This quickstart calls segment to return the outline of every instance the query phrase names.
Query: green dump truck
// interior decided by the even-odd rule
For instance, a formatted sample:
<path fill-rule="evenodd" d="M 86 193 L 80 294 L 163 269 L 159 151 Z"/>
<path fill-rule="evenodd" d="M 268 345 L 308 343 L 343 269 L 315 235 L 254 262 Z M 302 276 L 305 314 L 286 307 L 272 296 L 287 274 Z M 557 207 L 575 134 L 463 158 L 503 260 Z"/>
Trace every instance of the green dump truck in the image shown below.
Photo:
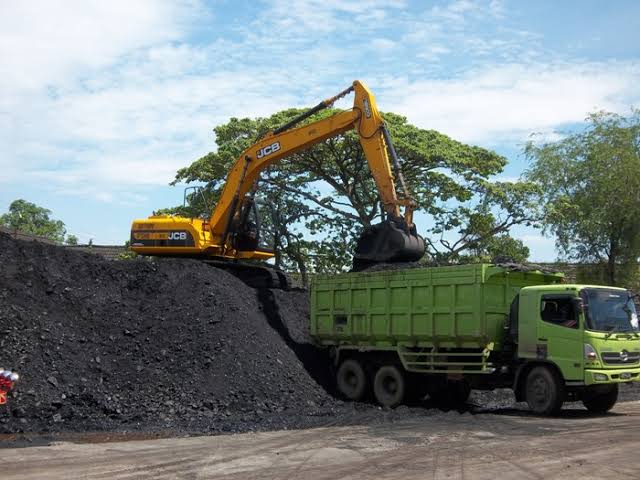
<path fill-rule="evenodd" d="M 311 290 L 311 335 L 316 343 L 329 349 L 335 372 L 338 390 L 348 399 L 361 400 L 371 392 L 380 404 L 391 407 L 428 395 L 438 402 L 465 402 L 471 389 L 513 388 L 517 401 L 526 401 L 535 413 L 555 414 L 565 401 L 582 401 L 589 411 L 604 412 L 612 408 L 617 399 L 619 382 L 640 381 L 640 334 L 636 310 L 629 291 L 618 288 L 563 283 L 562 274 L 485 264 L 472 265 L 351 273 L 314 278 Z"/>

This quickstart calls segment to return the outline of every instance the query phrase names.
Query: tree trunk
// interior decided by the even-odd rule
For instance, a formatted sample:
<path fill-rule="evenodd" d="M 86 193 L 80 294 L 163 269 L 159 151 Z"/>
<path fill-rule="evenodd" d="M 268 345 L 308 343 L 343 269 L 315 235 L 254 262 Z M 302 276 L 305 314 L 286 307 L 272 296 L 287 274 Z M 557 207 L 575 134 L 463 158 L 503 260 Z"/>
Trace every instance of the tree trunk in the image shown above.
<path fill-rule="evenodd" d="M 606 280 L 609 285 L 616 285 L 616 262 L 617 258 L 616 254 L 612 252 L 608 257 L 605 274 L 606 276 Z"/>
<path fill-rule="evenodd" d="M 301 275 L 301 281 L 304 287 L 308 287 L 308 273 L 307 269 L 306 264 L 303 257 L 301 256 L 297 256 L 296 258 L 298 266 L 299 271 Z"/>
<path fill-rule="evenodd" d="M 277 227 L 274 234 L 273 243 L 273 248 L 275 267 L 279 269 L 282 267 L 283 253 L 284 248 L 283 243 L 281 239 L 282 237 L 278 233 Z"/>

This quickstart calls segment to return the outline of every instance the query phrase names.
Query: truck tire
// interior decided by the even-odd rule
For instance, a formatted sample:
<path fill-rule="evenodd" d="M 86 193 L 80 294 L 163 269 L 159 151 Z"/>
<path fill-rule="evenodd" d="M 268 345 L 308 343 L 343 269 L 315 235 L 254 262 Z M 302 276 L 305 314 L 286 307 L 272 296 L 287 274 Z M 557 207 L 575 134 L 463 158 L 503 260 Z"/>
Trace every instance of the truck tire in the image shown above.
<path fill-rule="evenodd" d="M 338 391 L 348 399 L 354 401 L 358 401 L 362 400 L 366 392 L 367 386 L 367 377 L 361 365 L 357 360 L 351 359 L 346 359 L 339 367 L 336 374 L 336 380 Z"/>
<path fill-rule="evenodd" d="M 544 366 L 537 366 L 532 369 L 527 376 L 526 381 L 526 400 L 530 408 L 534 413 L 544 415 L 552 415 L 557 414 L 560 410 L 564 401 L 564 387 L 560 379 L 557 378 L 557 375 L 548 368 Z"/>
<path fill-rule="evenodd" d="M 383 406 L 393 408 L 399 405 L 403 402 L 405 394 L 405 379 L 403 374 L 398 367 L 391 365 L 387 365 L 381 367 L 376 373 L 374 381 L 374 395 L 379 404 Z"/>
<path fill-rule="evenodd" d="M 609 385 L 609 388 L 604 391 L 587 391 L 582 401 L 584 406 L 591 412 L 596 413 L 607 413 L 615 404 L 618 397 L 618 384 Z"/>

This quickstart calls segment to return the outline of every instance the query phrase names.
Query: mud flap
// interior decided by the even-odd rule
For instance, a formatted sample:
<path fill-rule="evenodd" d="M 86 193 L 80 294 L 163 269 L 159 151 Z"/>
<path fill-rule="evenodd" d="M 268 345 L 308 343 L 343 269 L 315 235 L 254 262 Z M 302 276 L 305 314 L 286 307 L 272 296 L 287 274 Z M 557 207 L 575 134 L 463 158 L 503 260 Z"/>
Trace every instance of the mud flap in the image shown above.
<path fill-rule="evenodd" d="M 353 262 L 353 270 L 358 271 L 379 263 L 415 262 L 425 255 L 425 240 L 417 234 L 414 228 L 410 229 L 402 219 L 388 219 L 383 222 L 365 229 L 357 242 Z"/>

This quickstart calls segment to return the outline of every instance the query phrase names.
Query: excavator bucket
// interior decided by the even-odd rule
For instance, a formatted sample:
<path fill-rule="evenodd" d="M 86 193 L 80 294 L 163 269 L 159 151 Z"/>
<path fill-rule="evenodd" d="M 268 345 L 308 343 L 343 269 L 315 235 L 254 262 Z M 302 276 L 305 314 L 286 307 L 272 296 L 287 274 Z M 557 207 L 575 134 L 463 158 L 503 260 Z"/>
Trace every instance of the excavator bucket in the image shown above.
<path fill-rule="evenodd" d="M 387 219 L 385 221 L 367 228 L 363 232 L 357 242 L 353 262 L 353 271 L 360 271 L 376 264 L 385 263 L 416 262 L 425 255 L 425 240 L 417 234 L 415 228 L 409 228 L 401 219 L 397 220 Z"/>

